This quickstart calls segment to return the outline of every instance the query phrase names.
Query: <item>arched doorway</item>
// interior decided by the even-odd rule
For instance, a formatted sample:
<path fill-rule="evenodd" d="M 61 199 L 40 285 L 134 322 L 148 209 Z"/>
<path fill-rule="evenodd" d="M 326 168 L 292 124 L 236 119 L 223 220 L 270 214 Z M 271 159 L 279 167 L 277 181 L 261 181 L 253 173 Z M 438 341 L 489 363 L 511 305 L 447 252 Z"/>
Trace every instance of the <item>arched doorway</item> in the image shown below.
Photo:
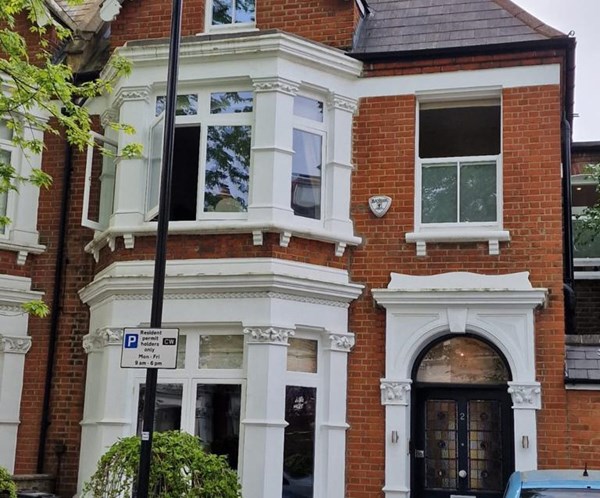
<path fill-rule="evenodd" d="M 511 380 L 510 370 L 503 356 L 490 344 L 472 335 L 463 334 L 442 337 L 422 352 L 413 369 L 412 412 L 412 497 L 417 498 L 452 498 L 473 497 L 500 498 L 509 476 L 514 469 L 513 411 L 507 383 Z"/>

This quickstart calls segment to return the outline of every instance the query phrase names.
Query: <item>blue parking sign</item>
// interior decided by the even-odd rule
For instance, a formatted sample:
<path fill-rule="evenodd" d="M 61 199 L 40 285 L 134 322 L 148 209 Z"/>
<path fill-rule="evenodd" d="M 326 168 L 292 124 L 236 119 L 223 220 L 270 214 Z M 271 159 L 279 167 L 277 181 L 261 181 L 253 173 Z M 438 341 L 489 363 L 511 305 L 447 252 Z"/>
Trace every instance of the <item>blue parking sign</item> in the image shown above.
<path fill-rule="evenodd" d="M 136 333 L 126 333 L 124 339 L 124 348 L 129 349 L 133 349 L 138 348 L 139 335 Z"/>

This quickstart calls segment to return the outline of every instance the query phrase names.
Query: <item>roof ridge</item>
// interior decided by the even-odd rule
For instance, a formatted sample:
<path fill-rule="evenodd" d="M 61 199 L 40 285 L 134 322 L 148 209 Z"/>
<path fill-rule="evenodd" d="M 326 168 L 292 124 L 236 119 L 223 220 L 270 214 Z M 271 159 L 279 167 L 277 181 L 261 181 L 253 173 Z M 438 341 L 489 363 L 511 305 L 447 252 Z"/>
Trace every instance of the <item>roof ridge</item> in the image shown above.
<path fill-rule="evenodd" d="M 565 37 L 569 36 L 545 23 L 516 4 L 511 0 L 491 0 L 510 14 L 540 34 L 550 38 Z"/>

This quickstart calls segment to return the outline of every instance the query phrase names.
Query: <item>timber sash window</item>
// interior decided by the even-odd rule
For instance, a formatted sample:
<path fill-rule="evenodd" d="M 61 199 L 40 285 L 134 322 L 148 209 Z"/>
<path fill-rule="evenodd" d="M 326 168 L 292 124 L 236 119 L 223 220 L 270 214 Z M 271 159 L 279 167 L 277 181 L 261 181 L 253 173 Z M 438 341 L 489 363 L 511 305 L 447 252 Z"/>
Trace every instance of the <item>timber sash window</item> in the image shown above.
<path fill-rule="evenodd" d="M 255 0 L 212 0 L 207 2 L 208 9 L 207 14 L 207 31 L 212 28 L 237 27 L 252 27 L 255 22 Z"/>

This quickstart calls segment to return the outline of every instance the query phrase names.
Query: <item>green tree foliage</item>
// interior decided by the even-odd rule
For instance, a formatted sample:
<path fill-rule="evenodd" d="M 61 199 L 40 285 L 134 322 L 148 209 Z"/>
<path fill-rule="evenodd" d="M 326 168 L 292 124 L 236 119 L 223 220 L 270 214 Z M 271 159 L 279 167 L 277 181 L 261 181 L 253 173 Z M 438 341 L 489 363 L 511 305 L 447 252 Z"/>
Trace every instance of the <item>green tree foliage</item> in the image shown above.
<path fill-rule="evenodd" d="M 40 154 L 44 146 L 43 141 L 29 133 L 30 128 L 57 134 L 63 130 L 67 140 L 80 150 L 87 146 L 90 139 L 91 121 L 88 111 L 81 103 L 86 100 L 111 91 L 113 81 L 130 72 L 130 64 L 121 57 L 113 57 L 109 63 L 116 69 L 112 80 L 98 79 L 76 85 L 72 69 L 67 65 L 54 60 L 56 44 L 65 42 L 71 35 L 70 31 L 52 18 L 43 0 L 0 0 L 0 75 L 2 79 L 2 90 L 0 94 L 0 118 L 11 131 L 13 143 L 25 153 Z M 41 187 L 49 187 L 52 179 L 39 169 L 34 169 L 31 175 L 25 178 L 19 176 L 11 164 L 0 160 L 0 193 L 18 189 L 19 183 L 26 181 Z M 135 145 L 130 149 L 123 151 L 123 155 L 134 155 L 140 149 Z M 132 132 L 127 126 L 123 131 Z M 74 4 L 84 0 L 72 0 Z"/>
<path fill-rule="evenodd" d="M 239 498 L 241 494 L 237 474 L 228 467 L 225 457 L 206 453 L 197 437 L 178 431 L 154 432 L 152 451 L 152 461 L 149 484 L 150 495 L 156 498 Z M 140 451 L 140 439 L 136 435 L 118 440 L 100 460 L 96 471 L 83 489 L 83 496 L 97 498 L 130 498 L 137 479 Z"/>
<path fill-rule="evenodd" d="M 15 484 L 9 472 L 4 468 L 0 466 L 0 497 L 13 498 L 17 498 L 17 489 Z"/>

